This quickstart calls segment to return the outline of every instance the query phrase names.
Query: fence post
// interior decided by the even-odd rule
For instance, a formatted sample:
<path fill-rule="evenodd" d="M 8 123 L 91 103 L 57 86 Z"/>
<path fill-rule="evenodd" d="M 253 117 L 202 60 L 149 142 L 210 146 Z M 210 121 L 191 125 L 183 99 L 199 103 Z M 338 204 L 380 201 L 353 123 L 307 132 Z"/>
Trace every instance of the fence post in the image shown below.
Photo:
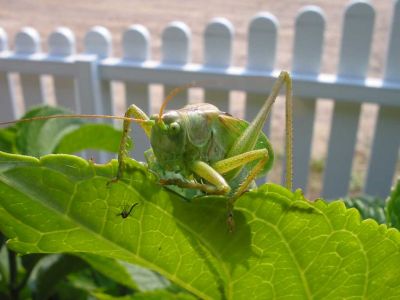
<path fill-rule="evenodd" d="M 171 22 L 164 30 L 162 34 L 162 64 L 177 67 L 175 68 L 180 68 L 190 62 L 191 40 L 191 33 L 189 27 L 182 22 Z M 179 109 L 186 105 L 188 101 L 188 90 L 186 89 L 175 96 L 173 100 L 168 105 L 167 109 Z M 177 86 L 172 86 L 164 85 L 164 98 Z"/>
<path fill-rule="evenodd" d="M 79 106 L 77 108 L 78 112 L 84 114 L 102 114 L 105 110 L 102 104 L 101 86 L 98 63 L 98 56 L 95 54 L 89 54 L 91 50 L 96 49 L 96 46 L 103 50 L 105 45 L 101 43 L 102 39 L 98 37 L 95 31 L 92 35 L 88 33 L 85 38 L 85 46 L 89 44 L 90 46 L 86 48 L 86 54 L 77 56 L 76 62 L 76 74 L 75 85 L 78 97 Z M 108 157 L 101 153 L 86 152 L 82 154 L 85 157 L 91 157 L 97 162 L 104 162 Z"/>
<path fill-rule="evenodd" d="M 75 37 L 73 33 L 69 28 L 64 27 L 60 27 L 53 31 L 48 38 L 49 56 L 60 58 L 67 58 L 75 54 Z M 75 93 L 74 86 L 74 80 L 72 77 L 64 76 L 53 76 L 54 80 L 54 88 L 56 100 L 58 105 L 68 108 L 73 111 L 77 112 L 78 105 Z"/>
<path fill-rule="evenodd" d="M 234 33 L 233 25 L 227 20 L 222 18 L 215 18 L 207 26 L 204 35 L 204 69 L 214 69 L 223 72 L 230 67 L 232 56 L 232 41 Z M 222 111 L 229 112 L 229 92 L 218 90 L 205 90 L 205 101 L 214 104 Z"/>
<path fill-rule="evenodd" d="M 388 196 L 395 172 L 400 142 L 400 108 L 396 107 L 381 106 L 379 111 L 369 165 L 367 178 L 364 192 L 370 195 L 384 197 Z M 398 0 L 395 4 L 388 47 L 386 66 L 384 77 L 384 85 L 393 82 L 400 83 L 400 1 Z M 398 99 L 400 102 L 400 94 Z"/>
<path fill-rule="evenodd" d="M 333 199 L 347 194 L 349 188 L 352 165 L 360 112 L 360 104 L 348 102 L 336 102 L 334 108 L 328 151 L 328 155 L 324 180 L 323 197 L 327 199 Z M 338 81 L 352 79 L 363 81 L 365 78 L 368 65 L 374 21 L 374 10 L 371 5 L 366 2 L 354 2 L 347 8 L 343 28 L 340 60 L 338 74 Z"/>
<path fill-rule="evenodd" d="M 46 103 L 43 84 L 40 75 L 30 74 L 20 74 L 20 79 L 22 91 L 23 96 L 26 110 L 30 107 L 39 104 Z M 38 32 L 33 28 L 29 27 L 25 27 L 20 31 L 16 34 L 15 41 L 15 54 L 23 56 L 29 58 L 29 56 L 33 55 L 41 51 L 40 46 L 40 37 Z"/>
<path fill-rule="evenodd" d="M 112 101 L 112 97 L 111 84 L 109 81 L 101 80 L 100 71 L 98 66 L 100 61 L 110 56 L 112 52 L 112 40 L 110 32 L 106 28 L 99 26 L 95 26 L 86 34 L 84 40 L 85 49 L 84 53 L 94 55 L 97 57 L 96 67 L 97 65 L 97 76 L 99 90 L 100 88 L 98 102 L 95 103 L 95 112 L 101 114 L 113 114 Z M 108 121 L 111 123 L 113 121 Z"/>
<path fill-rule="evenodd" d="M 248 32 L 247 56 L 248 56 L 246 71 L 253 71 L 268 72 L 273 73 L 276 55 L 276 47 L 278 23 L 277 19 L 271 13 L 258 13 L 250 22 Z M 264 104 L 268 95 L 266 90 L 265 94 L 246 93 L 245 115 L 247 120 L 252 121 L 260 110 Z M 269 136 L 271 120 L 271 117 L 270 115 L 263 128 L 263 132 Z M 261 178 L 257 181 L 260 184 L 265 182 L 265 178 Z"/>
<path fill-rule="evenodd" d="M 0 71 L 0 103 L 1 107 L 0 112 L 0 120 L 5 120 L 14 119 L 18 117 L 18 111 L 16 106 L 14 92 L 14 88 L 13 83 L 8 73 Z M 8 44 L 7 35 L 3 28 L 0 28 L 0 53 L 8 51 Z"/>
<path fill-rule="evenodd" d="M 323 42 L 325 26 L 325 19 L 322 11 L 319 7 L 313 6 L 307 6 L 300 11 L 296 19 L 296 26 L 294 46 L 294 54 L 292 72 L 295 75 L 311 77 L 316 79 L 320 71 L 321 60 L 323 49 Z M 293 131 L 294 135 L 293 140 L 293 147 L 294 151 L 293 155 L 294 169 L 293 188 L 302 188 L 305 193 L 307 189 L 309 170 L 309 165 L 311 153 L 315 114 L 316 98 L 300 98 L 295 96 L 297 90 L 294 90 L 293 109 Z"/>
<path fill-rule="evenodd" d="M 123 35 L 123 58 L 124 62 L 128 62 L 142 64 L 149 60 L 150 56 L 149 45 L 150 39 L 150 35 L 147 29 L 141 25 L 135 25 L 128 28 Z M 149 85 L 145 83 L 131 82 L 125 82 L 126 105 L 134 104 L 141 108 L 145 113 L 149 114 L 151 110 L 149 90 Z M 134 142 L 133 157 L 137 160 L 144 161 L 144 151 L 150 148 L 150 143 L 142 128 L 133 122 L 131 135 Z"/>

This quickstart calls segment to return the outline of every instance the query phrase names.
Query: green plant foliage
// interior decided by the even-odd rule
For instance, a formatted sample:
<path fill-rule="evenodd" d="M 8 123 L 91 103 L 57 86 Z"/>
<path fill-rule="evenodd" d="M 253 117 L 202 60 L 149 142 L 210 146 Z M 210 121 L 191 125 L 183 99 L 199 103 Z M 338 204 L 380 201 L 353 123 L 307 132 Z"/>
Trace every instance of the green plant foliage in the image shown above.
<path fill-rule="evenodd" d="M 386 201 L 387 202 L 386 213 L 387 221 L 388 225 L 394 227 L 398 229 L 400 229 L 400 178 L 399 178 L 396 183 L 396 184 L 392 189 L 391 193 Z"/>
<path fill-rule="evenodd" d="M 246 194 L 238 200 L 235 211 L 236 231 L 229 235 L 226 226 L 226 200 L 222 197 L 204 197 L 188 202 L 160 186 L 142 164 L 129 159 L 124 179 L 114 184 L 107 184 L 116 173 L 117 161 L 104 165 L 97 165 L 70 155 L 48 155 L 39 159 L 2 153 L 0 157 L 0 229 L 9 239 L 7 246 L 20 253 L 91 253 L 140 265 L 155 271 L 199 297 L 205 299 L 260 299 L 283 298 L 301 299 L 305 298 L 330 299 L 357 297 L 367 299 L 394 299 L 400 297 L 400 278 L 397 271 L 400 267 L 400 233 L 395 229 L 390 229 L 371 220 L 361 221 L 356 209 L 346 209 L 341 200 L 328 204 L 322 201 L 308 202 L 299 192 L 293 193 L 278 185 L 268 184 Z M 126 219 L 119 217 L 123 204 L 140 203 Z"/>
<path fill-rule="evenodd" d="M 28 122 L 22 122 L 8 128 L 0 129 L 0 151 L 12 153 L 16 153 L 38 157 L 48 154 L 55 153 L 59 153 L 72 154 L 86 149 L 101 150 L 117 153 L 122 132 L 107 124 L 84 123 L 82 119 L 74 119 L 54 118 L 56 119 L 39 120 Z M 71 114 L 72 112 L 64 108 L 45 106 L 39 106 L 26 113 L 22 118 L 28 118 L 54 115 Z"/>
<path fill-rule="evenodd" d="M 33 273 L 30 283 L 33 293 L 35 299 L 48 299 L 52 296 L 56 289 L 59 283 L 63 281 L 66 275 L 83 269 L 87 266 L 82 260 L 75 256 L 69 255 L 52 255 L 42 258 L 41 260 L 36 266 Z"/>
<path fill-rule="evenodd" d="M 83 259 L 93 268 L 104 275 L 112 279 L 119 284 L 126 286 L 139 291 L 149 291 L 166 288 L 171 285 L 166 279 L 151 271 L 129 263 L 103 256 L 95 255 L 87 253 L 80 253 L 79 256 Z"/>
<path fill-rule="evenodd" d="M 65 134 L 69 133 L 78 128 L 84 121 L 77 119 L 50 119 L 48 120 L 40 120 L 32 122 L 24 122 L 18 123 L 14 126 L 17 128 L 16 141 L 17 148 L 19 153 L 39 157 L 43 155 L 52 153 Z M 22 117 L 22 119 L 43 116 L 55 115 L 71 113 L 71 112 L 63 108 L 45 106 L 41 106 L 31 110 Z"/>
<path fill-rule="evenodd" d="M 75 130 L 65 135 L 56 148 L 53 152 L 56 153 L 72 154 L 86 149 L 101 150 L 117 153 L 118 151 L 121 138 L 121 130 L 118 130 L 109 125 L 105 124 L 84 124 Z"/>
<path fill-rule="evenodd" d="M 95 297 L 96 299 L 101 300 L 161 300 L 159 299 L 166 300 L 192 300 L 199 299 L 186 293 L 172 293 L 168 291 L 154 291 L 152 292 L 148 292 L 136 294 L 128 295 L 120 297 L 116 297 L 103 293 L 92 293 Z"/>
<path fill-rule="evenodd" d="M 16 129 L 12 127 L 8 128 L 0 129 L 0 151 L 2 151 L 11 153 L 15 153 L 17 152 L 15 143 L 16 137 Z"/>
<path fill-rule="evenodd" d="M 371 218 L 375 220 L 380 224 L 386 224 L 385 209 L 385 203 L 384 199 L 379 198 L 370 196 L 361 196 L 357 197 L 347 197 L 343 199 L 344 202 L 347 208 L 356 208 L 360 213 L 362 218 L 365 219 Z"/>

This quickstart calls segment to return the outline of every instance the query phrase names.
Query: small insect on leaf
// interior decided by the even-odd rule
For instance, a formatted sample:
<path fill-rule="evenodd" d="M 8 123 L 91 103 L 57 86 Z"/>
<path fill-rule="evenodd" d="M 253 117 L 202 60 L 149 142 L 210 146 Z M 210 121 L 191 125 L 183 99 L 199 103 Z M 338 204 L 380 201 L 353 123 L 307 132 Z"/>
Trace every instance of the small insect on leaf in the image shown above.
<path fill-rule="evenodd" d="M 119 213 L 115 216 L 120 216 L 125 219 L 126 218 L 130 215 L 134 207 L 138 205 L 140 203 L 135 203 L 131 205 L 129 209 L 128 210 L 128 206 L 124 206 L 123 210 L 121 210 L 123 211 Z"/>

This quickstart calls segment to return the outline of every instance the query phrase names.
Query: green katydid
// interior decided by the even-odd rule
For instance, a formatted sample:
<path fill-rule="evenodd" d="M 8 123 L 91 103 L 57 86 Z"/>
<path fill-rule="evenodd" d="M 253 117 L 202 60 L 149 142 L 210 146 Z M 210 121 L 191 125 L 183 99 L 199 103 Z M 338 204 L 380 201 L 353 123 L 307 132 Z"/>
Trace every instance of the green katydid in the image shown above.
<path fill-rule="evenodd" d="M 123 134 L 118 155 L 118 170 L 115 178 L 109 182 L 115 182 L 123 177 L 127 152 L 127 143 L 129 136 L 130 122 L 137 122 L 143 129 L 150 140 L 151 148 L 145 154 L 149 170 L 157 174 L 162 185 L 170 186 L 199 191 L 201 195 L 222 195 L 227 197 L 228 215 L 227 222 L 230 230 L 234 228 L 233 213 L 233 207 L 236 200 L 245 192 L 254 185 L 254 180 L 267 172 L 272 166 L 274 155 L 272 147 L 266 136 L 262 132 L 262 128 L 283 85 L 286 84 L 286 187 L 292 190 L 292 85 L 291 78 L 288 72 L 282 71 L 274 85 L 269 96 L 254 120 L 250 123 L 232 116 L 207 103 L 188 105 L 180 109 L 164 112 L 166 106 L 180 89 L 173 90 L 164 101 L 158 114 L 149 117 L 139 108 L 134 104 L 130 106 L 123 117 L 96 115 L 57 115 L 24 119 L 22 121 L 40 120 L 54 118 L 111 118 L 123 120 Z M 5 124 L 19 122 L 14 121 L 0 123 Z"/>

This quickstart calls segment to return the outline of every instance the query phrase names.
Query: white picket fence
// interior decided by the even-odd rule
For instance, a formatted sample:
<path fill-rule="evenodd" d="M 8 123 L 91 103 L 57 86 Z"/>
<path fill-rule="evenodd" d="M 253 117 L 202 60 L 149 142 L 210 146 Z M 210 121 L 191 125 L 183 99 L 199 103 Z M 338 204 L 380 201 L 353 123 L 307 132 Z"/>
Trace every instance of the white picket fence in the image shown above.
<path fill-rule="evenodd" d="M 220 18 L 210 21 L 204 32 L 204 64 L 191 64 L 191 33 L 189 28 L 181 22 L 173 22 L 166 27 L 162 35 L 162 61 L 150 60 L 149 47 L 150 37 L 146 28 L 141 25 L 130 26 L 123 34 L 123 58 L 111 57 L 111 34 L 104 27 L 94 27 L 86 34 L 84 42 L 84 53 L 76 54 L 74 34 L 68 28 L 58 28 L 48 38 L 48 54 L 40 50 L 40 35 L 32 28 L 23 28 L 15 37 L 13 51 L 8 49 L 7 34 L 0 28 L 0 120 L 9 120 L 19 115 L 15 94 L 14 74 L 18 74 L 25 107 L 46 102 L 43 86 L 43 74 L 53 76 L 54 90 L 57 103 L 81 113 L 97 113 L 112 114 L 113 101 L 112 82 L 118 81 L 124 84 L 127 104 L 135 103 L 146 111 L 150 111 L 149 84 L 163 84 L 166 93 L 174 87 L 195 81 L 204 83 L 205 99 L 209 99 L 222 110 L 229 111 L 229 91 L 237 90 L 246 92 L 246 119 L 251 120 L 259 110 L 279 72 L 274 67 L 277 32 L 277 22 L 274 16 L 261 12 L 250 21 L 248 35 L 248 59 L 245 68 L 230 65 L 234 26 L 225 19 Z M 383 78 L 365 78 L 368 67 L 375 13 L 373 7 L 365 2 L 352 2 L 346 9 L 344 20 L 338 71 L 336 75 L 321 74 L 320 70 L 325 22 L 323 12 L 318 7 L 307 7 L 299 12 L 296 22 L 292 69 L 294 92 L 294 187 L 307 188 L 316 103 L 319 98 L 331 98 L 335 101 L 322 194 L 324 198 L 334 198 L 348 194 L 361 103 L 377 103 L 380 107 L 364 191 L 370 195 L 387 196 L 392 182 L 399 151 L 400 133 L 400 0 L 394 4 L 390 39 L 388 43 L 385 73 Z M 136 131 L 134 135 L 136 140 L 135 156 L 141 158 L 144 150 L 148 148 L 147 140 L 142 132 Z M 182 107 L 187 101 L 187 92 L 180 95 L 171 103 L 170 108 Z"/>

